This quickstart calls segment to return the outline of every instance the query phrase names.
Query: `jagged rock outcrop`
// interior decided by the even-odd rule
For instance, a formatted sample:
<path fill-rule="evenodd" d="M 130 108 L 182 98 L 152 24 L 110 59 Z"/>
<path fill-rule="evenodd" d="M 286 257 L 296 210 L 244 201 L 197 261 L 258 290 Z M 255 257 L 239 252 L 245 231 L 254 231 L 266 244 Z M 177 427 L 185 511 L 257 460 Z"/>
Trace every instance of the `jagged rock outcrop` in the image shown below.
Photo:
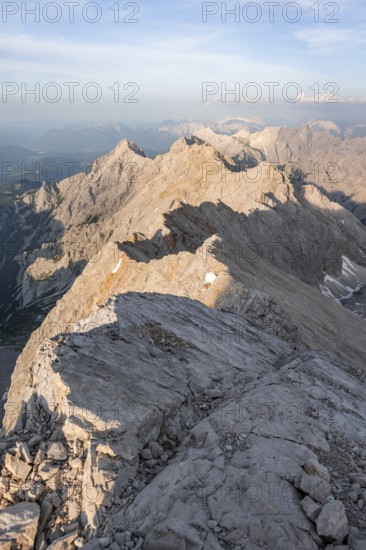
<path fill-rule="evenodd" d="M 54 182 L 50 183 L 44 181 L 39 189 L 35 195 L 35 211 L 39 212 L 47 210 L 51 210 L 56 207 L 59 200 L 60 200 L 60 196 L 58 191 L 57 186 Z"/>
<path fill-rule="evenodd" d="M 306 180 L 318 186 L 332 200 L 337 202 L 355 214 L 362 223 L 366 224 L 366 197 L 364 184 L 366 137 L 351 137 L 347 135 L 342 139 L 339 128 L 331 122 L 323 121 L 315 121 L 297 129 L 270 127 L 250 135 L 247 142 L 250 147 L 261 152 L 267 161 L 276 165 L 285 165 L 290 163 L 290 167 L 287 171 L 288 176 L 297 165 L 301 170 Z M 227 150 L 235 146 L 234 136 L 227 138 Z M 216 141 L 212 136 L 211 141 Z"/>
<path fill-rule="evenodd" d="M 264 161 L 282 165 L 292 162 L 299 162 L 307 181 L 316 185 L 332 200 L 337 201 L 355 214 L 361 221 L 365 222 L 363 185 L 365 138 L 342 140 L 339 128 L 329 121 L 313 121 L 298 129 L 274 127 L 262 129 L 263 120 L 228 119 L 219 124 L 205 127 L 201 124 L 178 124 L 177 136 L 186 136 L 192 131 L 228 158 L 227 164 L 211 150 L 199 165 L 197 159 L 188 159 L 197 172 L 192 180 L 192 169 L 186 169 L 187 159 L 183 160 L 181 170 L 177 165 L 178 150 L 173 146 L 170 153 L 158 156 L 155 160 L 144 158 L 143 152 L 132 142 L 124 140 L 109 154 L 95 162 L 88 174 L 79 174 L 65 180 L 58 185 L 44 183 L 39 191 L 23 197 L 16 223 L 20 226 L 16 234 L 4 236 L 3 243 L 16 242 L 18 251 L 9 253 L 14 267 L 1 274 L 10 278 L 3 298 L 4 306 L 2 316 L 4 320 L 16 311 L 33 306 L 47 312 L 72 283 L 88 261 L 97 259 L 105 243 L 110 239 L 115 227 L 109 223 L 111 215 L 121 211 L 121 207 L 137 193 L 142 198 L 141 186 L 151 187 L 149 183 L 161 175 L 160 187 L 174 173 L 174 186 L 179 189 L 178 183 L 187 172 L 191 181 L 199 177 L 206 183 L 209 178 L 228 182 L 232 177 L 227 173 L 231 170 L 236 172 L 235 181 L 248 184 L 261 182 L 258 172 L 246 173 L 246 167 L 257 165 Z M 52 286 L 32 274 L 32 265 L 36 259 L 53 260 L 44 251 L 45 235 L 56 251 L 54 257 L 64 256 L 64 264 L 55 267 Z M 233 128 L 247 126 L 253 130 L 259 128 L 259 132 L 251 133 L 243 129 L 233 135 Z M 258 192 L 257 201 L 261 201 L 262 188 L 260 184 L 253 194 Z M 267 195 L 267 205 L 273 206 Z M 285 168 L 288 177 L 291 172 Z M 41 274 L 50 273 L 49 269 Z"/>
<path fill-rule="evenodd" d="M 304 166 L 304 170 L 308 172 L 307 181 L 312 181 L 332 200 L 337 202 L 349 210 L 365 225 L 366 223 L 366 195 L 364 181 L 366 164 L 365 160 L 366 138 L 349 138 L 331 147 L 324 151 L 315 151 L 310 155 L 300 157 L 301 164 Z M 315 172 L 309 167 L 311 162 L 315 168 Z"/>
<path fill-rule="evenodd" d="M 265 160 L 265 156 L 261 151 L 249 146 L 249 134 L 242 131 L 232 136 L 222 134 L 218 134 L 210 128 L 205 128 L 198 131 L 195 135 L 200 138 L 209 143 L 223 155 L 232 159 L 243 169 L 248 167 L 250 168 L 257 165 Z"/>
<path fill-rule="evenodd" d="M 282 165 L 288 162 L 295 162 L 307 156 L 311 158 L 314 153 L 323 153 L 332 148 L 337 146 L 342 142 L 341 138 L 323 126 L 319 128 L 314 128 L 314 124 L 309 124 L 298 128 L 269 127 L 250 136 L 249 141 L 250 146 L 263 152 L 264 156 L 269 162 Z"/>
<path fill-rule="evenodd" d="M 88 174 L 78 174 L 61 182 L 55 190 L 44 186 L 36 193 L 32 204 L 38 213 L 33 212 L 29 204 L 25 211 L 32 236 L 25 240 L 21 252 L 13 255 L 18 273 L 9 296 L 18 308 L 39 306 L 46 312 L 71 285 L 88 262 L 103 262 L 102 256 L 110 254 L 113 243 L 126 241 L 134 233 L 144 234 L 148 239 L 158 231 L 167 232 L 167 238 L 173 238 L 165 228 L 163 217 L 183 203 L 196 207 L 205 202 L 222 202 L 237 213 L 246 214 L 237 220 L 242 225 L 240 238 L 244 240 L 244 252 L 249 247 L 269 259 L 283 270 L 314 284 L 320 284 L 326 274 L 336 275 L 340 272 L 342 254 L 361 265 L 365 264 L 364 237 L 354 219 L 310 185 L 300 193 L 289 181 L 287 175 L 259 161 L 263 158 L 252 148 L 248 153 L 243 141 L 237 137 L 221 136 L 206 129 L 203 134 L 209 142 L 213 135 L 220 152 L 208 143 L 198 139 L 183 138 L 172 146 L 169 152 L 153 160 L 146 157 L 138 146 L 126 140 L 120 143 L 112 152 L 97 160 Z M 237 164 L 224 154 L 235 154 L 229 143 L 234 143 L 238 155 L 254 155 L 257 166 L 249 171 L 246 165 Z M 310 133 L 317 144 L 324 132 L 315 132 L 309 127 L 298 132 L 299 143 Z M 205 230 L 208 237 L 217 230 L 215 220 L 208 219 L 208 224 L 214 228 Z M 297 132 L 291 130 L 288 139 Z M 40 228 L 33 229 L 37 222 Z"/>
<path fill-rule="evenodd" d="M 98 261 L 100 250 L 110 233 L 108 226 L 99 227 L 98 223 L 108 218 L 124 199 L 136 178 L 138 170 L 137 158 L 144 158 L 144 153 L 135 145 L 125 140 L 116 149 L 113 158 L 109 154 L 101 159 L 104 168 L 102 173 L 97 160 L 87 174 L 81 173 L 66 179 L 58 185 L 44 182 L 39 190 L 23 196 L 18 202 L 16 209 L 7 208 L 2 210 L 0 220 L 0 232 L 3 243 L 0 258 L 0 273 L 6 290 L 1 297 L 0 324 L 4 324 L 15 314 L 37 308 L 42 316 L 42 312 L 47 313 L 53 306 L 58 298 L 64 294 L 89 261 Z M 14 332 L 14 328 L 10 326 L 6 332 Z M 31 328 L 35 328 L 34 324 L 30 321 Z"/>

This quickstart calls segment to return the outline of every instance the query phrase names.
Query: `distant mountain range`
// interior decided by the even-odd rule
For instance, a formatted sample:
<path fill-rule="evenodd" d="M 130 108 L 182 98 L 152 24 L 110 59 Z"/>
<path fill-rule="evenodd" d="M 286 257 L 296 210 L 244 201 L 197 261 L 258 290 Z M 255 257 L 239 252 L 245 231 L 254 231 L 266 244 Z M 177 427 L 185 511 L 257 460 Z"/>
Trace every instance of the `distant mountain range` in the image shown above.
<path fill-rule="evenodd" d="M 121 139 L 128 139 L 136 142 L 148 152 L 165 152 L 176 139 L 193 134 L 205 128 L 210 128 L 219 134 L 232 135 L 242 130 L 251 133 L 258 132 L 269 126 L 277 126 L 286 127 L 285 121 L 268 121 L 260 118 L 234 117 L 227 117 L 218 121 L 210 122 L 179 119 L 175 120 L 166 120 L 158 123 L 141 124 L 132 126 L 124 123 L 99 123 L 81 124 L 50 128 L 46 130 L 40 129 L 21 128 L 7 129 L 0 131 L 0 146 L 15 146 L 39 153 L 49 152 L 56 153 L 95 152 L 99 153 L 106 152 L 117 145 Z M 360 124 L 351 126 L 339 125 L 329 121 L 314 121 L 310 123 L 314 129 L 321 129 L 342 137 L 366 137 L 366 125 Z"/>

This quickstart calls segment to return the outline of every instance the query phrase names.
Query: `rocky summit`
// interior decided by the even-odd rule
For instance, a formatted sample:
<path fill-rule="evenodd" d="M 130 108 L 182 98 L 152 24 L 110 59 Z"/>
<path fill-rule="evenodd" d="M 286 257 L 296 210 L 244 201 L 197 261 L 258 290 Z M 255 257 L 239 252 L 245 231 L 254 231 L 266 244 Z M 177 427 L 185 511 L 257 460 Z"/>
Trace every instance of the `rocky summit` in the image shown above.
<path fill-rule="evenodd" d="M 356 303 L 366 284 L 366 233 L 361 205 L 356 213 L 329 189 L 290 174 L 285 165 L 295 158 L 343 153 L 352 139 L 361 147 L 362 138 L 341 139 L 337 127 L 324 123 L 290 131 L 268 128 L 252 134 L 242 130 L 232 136 L 215 133 L 212 128 L 198 128 L 197 135 L 178 139 L 167 153 L 149 159 L 136 144 L 124 139 L 113 151 L 95 161 L 92 170 L 23 196 L 11 231 L 21 234 L 27 249 L 14 253 L 9 289 L 17 310 L 36 311 L 37 320 L 17 361 L 6 398 L 0 445 L 0 548 L 6 550 L 103 550 L 319 550 L 362 550 L 366 549 L 366 323 Z M 35 237 L 46 234 L 42 242 Z"/>

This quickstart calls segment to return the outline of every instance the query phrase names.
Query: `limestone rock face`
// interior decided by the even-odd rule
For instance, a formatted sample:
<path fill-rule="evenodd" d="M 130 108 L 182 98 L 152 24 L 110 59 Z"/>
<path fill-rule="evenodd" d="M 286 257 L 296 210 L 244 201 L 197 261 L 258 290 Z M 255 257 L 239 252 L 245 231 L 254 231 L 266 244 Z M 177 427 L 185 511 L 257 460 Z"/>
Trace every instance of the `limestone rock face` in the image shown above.
<path fill-rule="evenodd" d="M 242 168 L 247 167 L 252 167 L 257 165 L 265 160 L 265 155 L 260 151 L 249 146 L 249 134 L 244 132 L 243 131 L 232 136 L 222 134 L 218 134 L 210 128 L 204 128 L 195 133 L 195 135 L 211 145 L 223 155 L 232 159 Z"/>
<path fill-rule="evenodd" d="M 22 502 L 8 508 L 0 510 L 0 547 L 6 549 L 12 550 L 16 548 L 20 550 L 33 550 L 37 531 L 38 522 L 40 511 L 39 506 L 35 503 Z"/>
<path fill-rule="evenodd" d="M 36 212 L 40 212 L 46 210 L 52 210 L 55 206 L 57 202 L 58 192 L 57 187 L 55 183 L 48 183 L 44 181 L 41 187 L 37 193 L 35 203 L 35 208 Z"/>
<path fill-rule="evenodd" d="M 251 147 L 261 150 L 264 154 L 266 159 L 270 162 L 281 164 L 285 164 L 288 162 L 295 162 L 307 156 L 311 157 L 315 153 L 323 153 L 342 143 L 340 136 L 335 134 L 339 132 L 330 132 L 328 128 L 322 128 L 317 131 L 312 124 L 308 124 L 299 128 L 294 128 L 268 127 L 261 131 L 251 134 L 248 140 Z"/>
<path fill-rule="evenodd" d="M 17 274 L 12 282 L 11 301 L 13 308 L 36 306 L 46 312 L 62 296 L 88 264 L 103 264 L 106 271 L 116 252 L 113 245 L 130 240 L 132 235 L 139 234 L 148 239 L 160 234 L 165 243 L 178 241 L 179 250 L 186 249 L 187 244 L 195 246 L 192 236 L 199 236 L 204 228 L 207 237 L 229 231 L 223 225 L 223 213 L 216 222 L 217 212 L 208 212 L 208 220 L 203 220 L 195 227 L 196 220 L 189 220 L 190 231 L 182 238 L 183 225 L 168 232 L 164 224 L 164 216 L 178 208 L 181 202 L 194 207 L 220 201 L 233 210 L 231 218 L 236 217 L 241 229 L 233 243 L 235 252 L 253 263 L 253 251 L 285 271 L 308 283 L 319 284 L 326 274 L 339 275 L 342 254 L 361 265 L 365 265 L 365 241 L 353 216 L 325 197 L 317 181 L 307 180 L 311 185 L 302 194 L 297 192 L 289 180 L 289 171 L 280 172 L 275 166 L 267 167 L 267 161 L 282 165 L 315 152 L 321 156 L 327 147 L 336 148 L 340 140 L 327 130 L 317 131 L 311 125 L 298 129 L 270 128 L 246 138 L 241 134 L 233 136 L 218 134 L 209 129 L 200 129 L 197 137 L 183 138 L 174 144 L 168 152 L 153 159 L 147 158 L 138 146 L 125 139 L 111 152 L 95 161 L 89 173 L 82 173 L 62 181 L 57 187 L 45 183 L 32 198 L 31 204 L 19 207 L 19 224 L 22 230 L 22 238 L 7 229 L 2 242 L 23 242 L 19 250 L 11 252 Z M 345 145 L 344 157 L 349 153 Z M 270 152 L 276 150 L 276 159 Z M 325 189 L 331 199 L 331 190 Z M 356 161 L 363 157 L 358 153 Z M 151 196 L 157 197 L 152 204 Z"/>
<path fill-rule="evenodd" d="M 300 128 L 294 129 L 276 127 L 268 128 L 252 134 L 247 139 L 247 145 L 254 149 L 259 150 L 267 161 L 277 164 L 284 165 L 288 164 L 294 167 L 298 166 L 306 176 L 306 181 L 313 183 L 330 198 L 354 213 L 362 222 L 366 222 L 364 177 L 366 140 L 365 136 L 351 139 L 347 134 L 343 140 L 338 129 L 333 123 L 324 123 L 318 125 L 314 122 Z M 234 147 L 235 142 L 233 138 L 228 137 L 227 149 Z M 214 145 L 215 138 L 211 138 Z"/>
<path fill-rule="evenodd" d="M 32 458 L 30 479 L 41 478 L 44 489 L 36 501 L 43 504 L 37 541 L 44 540 L 54 548 L 72 548 L 82 540 L 93 548 L 118 547 L 208 549 L 240 546 L 267 547 L 278 549 L 323 549 L 326 542 L 346 540 L 345 524 L 353 526 L 361 539 L 365 536 L 361 510 L 346 501 L 341 515 L 344 486 L 351 486 L 350 471 L 360 480 L 366 459 L 365 386 L 352 367 L 326 352 L 296 352 L 289 344 L 254 327 L 236 312 L 215 310 L 188 298 L 152 293 L 128 293 L 114 297 L 80 322 L 74 333 L 58 335 L 44 342 L 34 357 L 31 382 L 25 389 L 24 406 L 7 412 L 16 415 L 16 435 L 6 436 L 33 443 L 28 445 Z M 24 498 L 25 481 L 13 478 L 12 501 Z M 2 507 L 10 496 L 9 489 L 3 498 Z M 64 517 L 62 530 L 57 518 Z"/>

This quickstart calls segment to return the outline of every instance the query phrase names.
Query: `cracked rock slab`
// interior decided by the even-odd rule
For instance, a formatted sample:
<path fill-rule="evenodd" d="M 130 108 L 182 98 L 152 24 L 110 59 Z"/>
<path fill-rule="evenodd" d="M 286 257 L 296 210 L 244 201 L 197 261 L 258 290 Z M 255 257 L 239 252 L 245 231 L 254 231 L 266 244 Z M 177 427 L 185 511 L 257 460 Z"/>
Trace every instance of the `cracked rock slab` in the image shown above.
<path fill-rule="evenodd" d="M 35 503 L 23 502 L 0 511 L 0 548 L 16 548 L 19 550 L 33 550 L 35 540 L 37 531 L 37 527 L 40 513 L 40 507 Z"/>

